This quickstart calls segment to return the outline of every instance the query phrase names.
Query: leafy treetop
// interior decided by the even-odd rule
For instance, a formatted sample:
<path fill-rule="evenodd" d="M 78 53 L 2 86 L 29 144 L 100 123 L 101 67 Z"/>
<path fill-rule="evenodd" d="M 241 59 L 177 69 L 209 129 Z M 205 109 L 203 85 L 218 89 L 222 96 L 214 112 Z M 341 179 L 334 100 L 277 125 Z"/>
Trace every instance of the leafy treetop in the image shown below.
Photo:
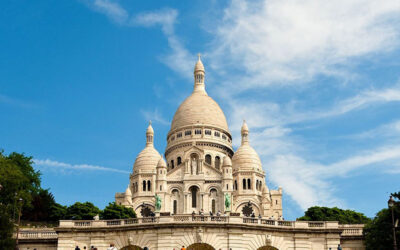
<path fill-rule="evenodd" d="M 363 214 L 352 210 L 346 210 L 340 209 L 336 207 L 331 208 L 325 207 L 314 206 L 309 208 L 305 213 L 305 215 L 297 219 L 301 221 L 337 221 L 341 224 L 365 224 L 371 220 Z"/>

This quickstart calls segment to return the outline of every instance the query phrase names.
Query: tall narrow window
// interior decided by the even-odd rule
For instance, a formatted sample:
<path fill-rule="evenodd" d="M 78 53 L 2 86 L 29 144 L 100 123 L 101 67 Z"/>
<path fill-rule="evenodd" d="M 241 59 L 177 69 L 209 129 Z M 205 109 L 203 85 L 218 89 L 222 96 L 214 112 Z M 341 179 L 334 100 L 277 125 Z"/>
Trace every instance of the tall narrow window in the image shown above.
<path fill-rule="evenodd" d="M 251 186 L 251 181 L 249 178 L 247 181 L 247 185 L 248 189 L 252 189 Z"/>
<path fill-rule="evenodd" d="M 177 165 L 180 165 L 182 162 L 181 157 L 178 157 L 177 160 Z"/>
<path fill-rule="evenodd" d="M 245 191 L 246 187 L 246 179 L 243 179 L 243 188 Z"/>
<path fill-rule="evenodd" d="M 237 180 L 235 180 L 234 185 L 235 190 L 237 190 Z"/>
<path fill-rule="evenodd" d="M 215 199 L 212 199 L 212 213 L 215 214 L 216 212 L 216 208 Z"/>
<path fill-rule="evenodd" d="M 191 194 L 192 198 L 192 208 L 196 208 L 197 206 L 197 198 L 198 188 L 196 186 L 192 186 L 190 189 Z"/>
<path fill-rule="evenodd" d="M 215 158 L 215 167 L 216 169 L 220 169 L 220 158 L 221 157 L 217 156 Z"/>
<path fill-rule="evenodd" d="M 149 179 L 147 182 L 147 190 L 150 191 L 151 191 L 151 182 Z"/>
<path fill-rule="evenodd" d="M 177 214 L 177 200 L 174 200 L 173 203 L 173 214 Z"/>
<path fill-rule="evenodd" d="M 171 168 L 174 169 L 174 160 L 171 160 Z"/>
<path fill-rule="evenodd" d="M 205 157 L 205 161 L 206 163 L 211 165 L 211 155 L 207 154 Z"/>
<path fill-rule="evenodd" d="M 147 181 L 143 180 L 143 191 L 146 191 L 146 182 Z"/>

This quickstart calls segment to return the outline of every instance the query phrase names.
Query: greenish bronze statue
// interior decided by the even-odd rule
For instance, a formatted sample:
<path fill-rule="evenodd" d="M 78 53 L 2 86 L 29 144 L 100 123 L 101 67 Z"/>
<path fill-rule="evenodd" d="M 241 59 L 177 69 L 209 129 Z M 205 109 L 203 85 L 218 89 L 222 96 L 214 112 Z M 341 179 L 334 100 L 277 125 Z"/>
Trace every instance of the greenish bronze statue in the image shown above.
<path fill-rule="evenodd" d="M 161 202 L 162 204 L 161 199 L 156 193 L 155 198 L 156 200 L 155 205 L 156 211 L 160 211 L 161 207 Z"/>
<path fill-rule="evenodd" d="M 227 193 L 225 193 L 225 205 L 226 211 L 229 211 L 230 209 L 231 202 L 230 197 L 231 196 Z"/>

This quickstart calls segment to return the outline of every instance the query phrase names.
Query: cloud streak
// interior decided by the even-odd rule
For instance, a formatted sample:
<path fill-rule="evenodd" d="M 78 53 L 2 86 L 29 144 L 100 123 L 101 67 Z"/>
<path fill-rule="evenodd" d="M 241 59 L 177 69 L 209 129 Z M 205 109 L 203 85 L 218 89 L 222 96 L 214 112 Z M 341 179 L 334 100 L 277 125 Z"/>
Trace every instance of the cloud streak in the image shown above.
<path fill-rule="evenodd" d="M 227 68 L 239 72 L 241 76 L 240 81 L 236 81 L 235 87 L 240 89 L 263 87 L 273 85 L 289 85 L 309 82 L 316 76 L 321 75 L 343 77 L 352 77 L 351 67 L 362 58 L 367 58 L 373 53 L 385 53 L 399 47 L 400 33 L 398 27 L 400 20 L 400 2 L 396 0 L 389 0 L 379 3 L 367 0 L 358 0 L 352 1 L 340 0 L 335 2 L 307 0 L 299 2 L 295 1 L 264 0 L 260 1 L 239 1 L 235 0 L 224 10 L 223 20 L 216 20 L 217 25 L 211 31 L 215 38 L 211 53 L 214 60 L 214 68 L 222 71 Z M 243 82 L 248 84 L 239 84 Z"/>
<path fill-rule="evenodd" d="M 34 164 L 39 167 L 50 168 L 53 170 L 63 170 L 67 169 L 77 171 L 99 171 L 112 172 L 125 174 L 129 174 L 130 172 L 122 170 L 111 168 L 94 165 L 84 164 L 71 164 L 47 159 L 43 160 L 38 159 L 34 159 Z"/>

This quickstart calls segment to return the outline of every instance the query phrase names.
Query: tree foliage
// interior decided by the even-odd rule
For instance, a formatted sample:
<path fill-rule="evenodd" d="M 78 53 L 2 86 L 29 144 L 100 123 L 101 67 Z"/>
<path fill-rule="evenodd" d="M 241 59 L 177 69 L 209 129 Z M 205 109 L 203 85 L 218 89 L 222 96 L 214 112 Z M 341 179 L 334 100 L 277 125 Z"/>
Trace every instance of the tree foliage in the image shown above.
<path fill-rule="evenodd" d="M 393 249 L 393 236 L 392 211 L 387 208 L 384 208 L 376 214 L 372 221 L 367 224 L 364 229 L 366 249 L 372 249 L 389 250 Z M 393 208 L 394 220 L 399 219 L 400 221 L 400 192 L 392 194 L 396 201 Z M 396 236 L 397 244 L 400 244 L 400 231 L 398 226 L 396 232 Z"/>
<path fill-rule="evenodd" d="M 136 218 L 136 215 L 133 209 L 120 205 L 118 205 L 114 202 L 110 203 L 109 203 L 107 207 L 101 212 L 101 218 L 104 219 L 121 219 Z"/>
<path fill-rule="evenodd" d="M 89 220 L 93 219 L 93 217 L 99 214 L 100 214 L 101 210 L 90 202 L 80 203 L 82 202 L 76 202 L 76 203 L 68 207 L 66 213 L 65 219 L 82 220 Z"/>
<path fill-rule="evenodd" d="M 346 210 L 340 209 L 336 207 L 332 208 L 315 206 L 309 208 L 305 213 L 305 215 L 297 219 L 303 221 L 337 221 L 341 224 L 365 224 L 371 220 L 363 214 L 352 210 Z"/>

